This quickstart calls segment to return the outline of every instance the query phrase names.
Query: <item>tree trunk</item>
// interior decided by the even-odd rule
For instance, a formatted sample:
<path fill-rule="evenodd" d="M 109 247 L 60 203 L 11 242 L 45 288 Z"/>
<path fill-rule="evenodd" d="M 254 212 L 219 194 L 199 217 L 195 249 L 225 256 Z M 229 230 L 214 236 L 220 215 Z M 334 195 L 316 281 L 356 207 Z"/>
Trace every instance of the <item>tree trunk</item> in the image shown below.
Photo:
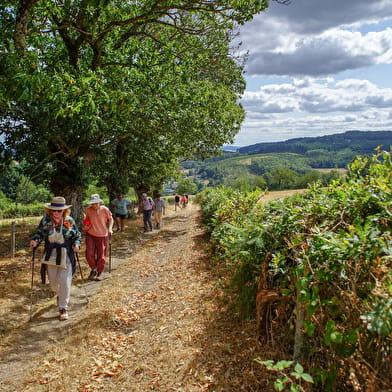
<path fill-rule="evenodd" d="M 52 187 L 52 192 L 57 196 L 61 196 L 65 198 L 67 204 L 72 204 L 71 211 L 71 215 L 75 220 L 78 227 L 80 229 L 82 225 L 81 223 L 84 218 L 84 211 L 83 200 L 84 188 L 81 186 L 62 186 L 54 190 Z"/>
<path fill-rule="evenodd" d="M 16 50 L 22 55 L 27 49 L 26 37 L 31 7 L 39 0 L 20 0 L 17 11 L 15 26 L 14 42 Z"/>

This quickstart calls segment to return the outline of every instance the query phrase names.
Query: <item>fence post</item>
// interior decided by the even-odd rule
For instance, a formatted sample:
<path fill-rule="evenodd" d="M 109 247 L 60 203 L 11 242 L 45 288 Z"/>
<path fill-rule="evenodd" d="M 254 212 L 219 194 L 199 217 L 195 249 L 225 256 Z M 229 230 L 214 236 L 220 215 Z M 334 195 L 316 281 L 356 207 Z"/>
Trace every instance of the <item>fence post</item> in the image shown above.
<path fill-rule="evenodd" d="M 12 223 L 11 241 L 11 257 L 14 258 L 15 256 L 15 250 L 16 246 L 15 235 L 16 231 L 15 222 L 14 220 Z"/>

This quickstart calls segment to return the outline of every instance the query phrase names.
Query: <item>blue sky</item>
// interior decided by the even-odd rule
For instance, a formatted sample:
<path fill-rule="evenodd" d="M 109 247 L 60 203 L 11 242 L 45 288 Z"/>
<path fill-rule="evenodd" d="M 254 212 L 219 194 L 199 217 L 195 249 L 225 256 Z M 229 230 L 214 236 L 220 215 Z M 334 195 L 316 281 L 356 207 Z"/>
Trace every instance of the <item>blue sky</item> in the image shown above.
<path fill-rule="evenodd" d="M 270 0 L 270 7 L 240 29 L 241 53 L 248 53 L 245 77 L 248 86 L 240 101 L 246 110 L 246 118 L 234 142 L 237 147 L 263 142 L 281 141 L 297 137 L 311 137 L 344 132 L 348 130 L 392 130 L 392 0 L 291 0 L 290 5 L 280 5 Z"/>

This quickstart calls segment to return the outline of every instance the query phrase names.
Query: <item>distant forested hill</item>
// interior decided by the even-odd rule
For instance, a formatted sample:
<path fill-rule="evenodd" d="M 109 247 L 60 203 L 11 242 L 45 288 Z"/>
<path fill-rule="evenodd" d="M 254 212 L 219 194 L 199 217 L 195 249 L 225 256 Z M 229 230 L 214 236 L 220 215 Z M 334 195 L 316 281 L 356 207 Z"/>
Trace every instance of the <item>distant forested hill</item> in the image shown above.
<path fill-rule="evenodd" d="M 345 133 L 318 137 L 292 139 L 284 142 L 266 143 L 261 143 L 241 148 L 235 152 L 224 151 L 221 156 L 216 157 L 202 161 L 187 161 L 182 164 L 184 171 L 201 186 L 210 186 L 223 185 L 245 190 L 257 188 L 275 190 L 303 188 L 316 181 L 321 181 L 324 186 L 335 179 L 342 172 L 335 169 L 345 169 L 355 156 L 362 155 L 374 156 L 377 146 L 389 151 L 392 145 L 392 131 L 350 131 Z"/>
<path fill-rule="evenodd" d="M 239 148 L 238 151 L 241 154 L 247 154 L 252 155 L 256 154 L 288 152 L 292 153 L 303 154 L 313 150 L 338 151 L 346 149 L 350 149 L 355 154 L 363 155 L 366 154 L 373 154 L 375 147 L 382 146 L 382 149 L 389 150 L 392 145 L 392 131 L 348 131 L 344 133 L 316 137 L 296 138 L 281 142 L 261 143 Z"/>

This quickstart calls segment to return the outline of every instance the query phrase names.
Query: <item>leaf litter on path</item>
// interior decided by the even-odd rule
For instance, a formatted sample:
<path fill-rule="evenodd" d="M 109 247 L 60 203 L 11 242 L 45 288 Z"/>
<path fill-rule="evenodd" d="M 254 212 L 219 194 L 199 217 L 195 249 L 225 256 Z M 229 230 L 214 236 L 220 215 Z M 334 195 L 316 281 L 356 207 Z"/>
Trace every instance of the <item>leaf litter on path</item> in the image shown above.
<path fill-rule="evenodd" d="M 217 264 L 210 262 L 203 227 L 199 222 L 199 209 L 191 203 L 187 209 L 167 212 L 169 217 L 162 229 L 144 235 L 140 233 L 140 219 L 127 221 L 126 231 L 118 236 L 114 235 L 112 248 L 112 274 L 106 273 L 103 281 L 83 283 L 90 298 L 88 306 L 83 300 L 81 287 L 73 286 L 70 320 L 64 323 L 55 320 L 55 306 L 42 302 L 43 311 L 32 322 L 20 325 L 15 332 L 6 336 L 6 344 L 0 346 L 0 390 L 9 392 L 72 391 L 92 392 L 97 391 L 157 391 L 161 392 L 170 391 L 273 391 L 272 385 L 253 359 L 261 355 L 257 346 L 254 323 L 237 319 L 230 311 L 230 296 L 222 283 L 227 277 L 227 271 Z M 26 340 L 31 342 L 29 348 L 20 348 Z"/>

